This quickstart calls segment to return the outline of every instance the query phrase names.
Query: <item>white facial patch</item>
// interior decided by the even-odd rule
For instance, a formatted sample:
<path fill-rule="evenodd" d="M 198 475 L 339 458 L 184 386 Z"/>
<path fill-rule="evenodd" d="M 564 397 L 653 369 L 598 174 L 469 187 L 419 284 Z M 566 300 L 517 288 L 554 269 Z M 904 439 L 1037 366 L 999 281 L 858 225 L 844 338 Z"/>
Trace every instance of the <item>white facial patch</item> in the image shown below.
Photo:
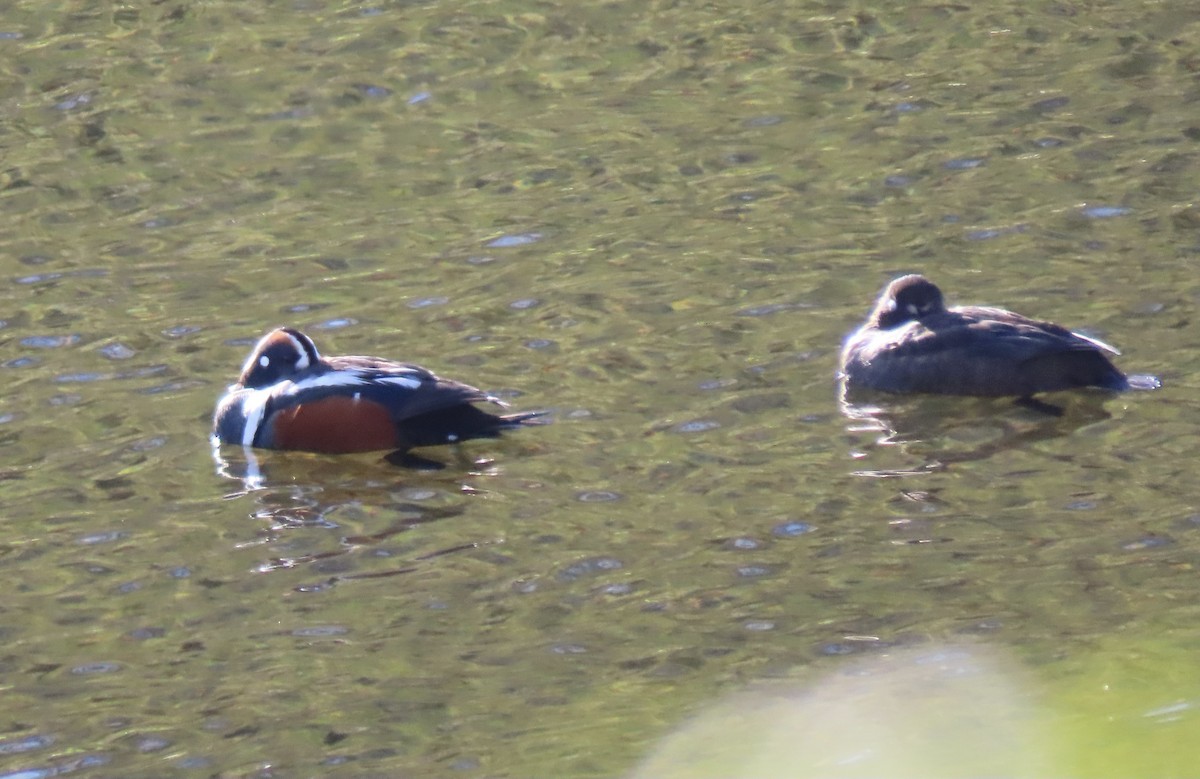
<path fill-rule="evenodd" d="M 308 354 L 308 350 L 302 342 L 297 338 L 289 333 L 285 333 L 299 356 L 295 366 L 296 370 L 303 370 L 308 368 L 311 364 Z M 309 346 L 313 346 L 310 341 Z M 313 349 L 315 353 L 315 346 Z"/>
<path fill-rule="evenodd" d="M 258 364 L 263 368 L 269 367 L 270 363 L 270 359 L 267 355 L 263 355 L 258 359 Z"/>
<path fill-rule="evenodd" d="M 910 304 L 906 306 L 906 310 L 911 314 L 915 316 L 919 316 L 922 310 L 915 304 Z"/>
<path fill-rule="evenodd" d="M 239 376 L 243 377 L 250 373 L 255 365 L 262 365 L 262 367 L 267 367 L 260 362 L 267 357 L 264 355 L 260 355 L 269 336 L 266 336 L 257 343 L 243 364 Z"/>

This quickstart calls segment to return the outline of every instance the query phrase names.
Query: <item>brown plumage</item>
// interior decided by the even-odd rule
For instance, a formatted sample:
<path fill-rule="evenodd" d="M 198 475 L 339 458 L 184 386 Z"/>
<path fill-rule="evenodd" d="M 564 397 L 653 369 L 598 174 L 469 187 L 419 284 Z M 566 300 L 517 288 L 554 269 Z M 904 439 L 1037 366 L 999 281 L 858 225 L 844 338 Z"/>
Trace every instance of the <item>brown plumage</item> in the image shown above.
<path fill-rule="evenodd" d="M 866 323 L 847 338 L 841 353 L 840 373 L 848 388 L 869 388 L 889 392 L 1028 397 L 1036 393 L 1087 387 L 1121 390 L 1130 388 L 1126 377 L 1111 363 L 1105 353 L 1118 354 L 1117 350 L 1101 341 L 1075 333 L 1053 323 L 1035 320 L 1000 308 L 971 306 L 946 308 L 939 288 L 922 276 L 914 274 L 894 279 L 883 291 Z"/>

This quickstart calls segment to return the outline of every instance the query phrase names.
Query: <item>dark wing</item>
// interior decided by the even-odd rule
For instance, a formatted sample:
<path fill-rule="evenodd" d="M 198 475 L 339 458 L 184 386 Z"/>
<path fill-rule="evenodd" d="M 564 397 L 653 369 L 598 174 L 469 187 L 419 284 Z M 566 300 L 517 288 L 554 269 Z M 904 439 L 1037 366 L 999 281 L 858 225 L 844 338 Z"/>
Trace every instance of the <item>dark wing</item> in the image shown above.
<path fill-rule="evenodd" d="M 927 317 L 885 337 L 864 338 L 857 354 L 860 363 L 848 366 L 846 372 L 851 381 L 886 391 L 994 396 L 1019 395 L 1094 385 L 1121 389 L 1125 379 L 1100 352 L 1104 350 L 1115 351 L 1103 343 L 1076 334 L 1055 324 L 1034 321 L 1001 309 L 971 307 Z"/>
<path fill-rule="evenodd" d="M 958 323 L 983 327 L 1007 334 L 1013 334 L 1018 338 L 1027 341 L 1027 347 L 1033 349 L 1043 349 L 1047 352 L 1055 352 L 1081 350 L 1097 350 L 1120 354 L 1117 349 L 1098 339 L 1077 333 L 1051 322 L 1035 320 L 1004 309 L 988 307 L 971 306 L 953 308 L 935 319 L 945 318 Z M 926 323 L 932 328 L 937 328 L 937 321 Z"/>
<path fill-rule="evenodd" d="M 361 393 L 363 398 L 388 406 L 397 422 L 432 412 L 478 402 L 487 402 L 502 406 L 506 405 L 497 398 L 469 385 L 440 377 L 422 366 L 365 356 L 348 356 L 328 359 L 328 363 L 333 370 L 324 375 L 339 374 L 358 382 L 347 390 Z"/>
<path fill-rule="evenodd" d="M 329 361 L 334 371 L 360 382 L 349 391 L 389 409 L 397 434 L 397 449 L 459 442 L 475 438 L 495 438 L 504 430 L 521 426 L 540 416 L 542 412 L 530 412 L 501 416 L 484 411 L 472 404 L 484 402 L 505 406 L 501 400 L 467 384 L 439 377 L 421 366 L 366 357 L 351 357 Z"/>

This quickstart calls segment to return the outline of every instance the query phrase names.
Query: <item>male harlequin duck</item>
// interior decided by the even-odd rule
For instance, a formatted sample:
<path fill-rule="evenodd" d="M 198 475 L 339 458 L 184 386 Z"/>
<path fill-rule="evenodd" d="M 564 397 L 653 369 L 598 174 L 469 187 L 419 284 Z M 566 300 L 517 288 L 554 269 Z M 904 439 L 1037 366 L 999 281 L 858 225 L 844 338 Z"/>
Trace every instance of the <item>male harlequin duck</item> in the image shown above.
<path fill-rule="evenodd" d="M 866 323 L 848 337 L 841 352 L 840 375 L 849 387 L 861 387 L 896 393 L 926 393 L 983 396 L 1014 396 L 1027 399 L 1035 393 L 1087 387 L 1126 391 L 1131 384 L 1109 360 L 1105 353 L 1118 354 L 1116 349 L 1096 339 L 1075 333 L 1053 323 L 1037 321 L 1000 308 L 967 306 L 946 309 L 940 289 L 920 274 L 897 277 L 884 289 Z"/>
<path fill-rule="evenodd" d="M 495 438 L 504 430 L 519 427 L 544 414 L 536 411 L 494 416 L 471 405 L 482 401 L 504 406 L 502 401 L 471 386 L 438 377 L 420 366 L 364 356 L 321 357 L 309 336 L 286 326 L 270 332 L 258 342 L 243 367 L 239 378 L 219 401 L 214 414 L 213 442 L 271 449 L 286 449 L 325 453 L 341 453 L 393 450 L 402 453 L 413 447 L 453 443 L 474 438 Z"/>

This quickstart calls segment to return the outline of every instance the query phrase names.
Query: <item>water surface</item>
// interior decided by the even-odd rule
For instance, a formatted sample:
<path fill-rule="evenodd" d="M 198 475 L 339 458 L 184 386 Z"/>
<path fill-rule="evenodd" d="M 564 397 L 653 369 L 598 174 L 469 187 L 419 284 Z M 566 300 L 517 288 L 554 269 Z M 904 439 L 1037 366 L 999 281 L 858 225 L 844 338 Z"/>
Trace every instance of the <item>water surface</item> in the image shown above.
<path fill-rule="evenodd" d="M 979 766 L 978 775 L 1185 776 L 1198 761 L 1195 564 L 1200 536 L 1195 480 L 1197 337 L 1195 78 L 1200 12 L 1187 3 L 884 4 L 856 10 L 825 3 L 467 3 L 350 5 L 316 1 L 280 5 L 12 3 L 0 23 L 1 92 L 0 373 L 1 492 L 8 530 L 0 555 L 10 593 L 0 612 L 7 721 L 0 741 L 0 775 L 628 776 L 681 722 L 749 683 L 822 680 L 861 657 L 970 640 L 1012 662 L 1050 744 L 1041 767 Z M 554 414 L 554 425 L 441 453 L 443 472 L 399 471 L 370 456 L 260 455 L 263 485 L 247 490 L 236 452 L 220 475 L 206 444 L 211 407 L 257 337 L 279 323 L 305 328 L 324 351 L 405 358 Z M 1122 348 L 1121 367 L 1164 379 L 1161 391 L 1067 398 L 1058 419 L 996 401 L 903 399 L 865 420 L 844 416 L 832 381 L 838 347 L 889 278 L 924 271 L 956 302 L 1000 304 L 1084 330 Z"/>

